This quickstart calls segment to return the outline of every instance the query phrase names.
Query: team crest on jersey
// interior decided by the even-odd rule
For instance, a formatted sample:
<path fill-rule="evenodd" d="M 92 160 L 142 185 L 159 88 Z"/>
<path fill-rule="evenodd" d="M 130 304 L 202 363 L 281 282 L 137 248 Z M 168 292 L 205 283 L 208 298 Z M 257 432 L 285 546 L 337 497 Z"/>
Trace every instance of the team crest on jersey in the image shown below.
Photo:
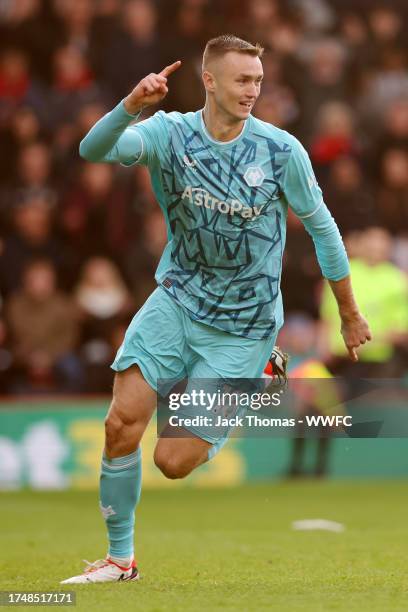
<path fill-rule="evenodd" d="M 257 166 L 250 166 L 246 171 L 244 175 L 244 179 L 249 187 L 256 187 L 261 186 L 265 178 L 265 174 L 261 168 Z"/>

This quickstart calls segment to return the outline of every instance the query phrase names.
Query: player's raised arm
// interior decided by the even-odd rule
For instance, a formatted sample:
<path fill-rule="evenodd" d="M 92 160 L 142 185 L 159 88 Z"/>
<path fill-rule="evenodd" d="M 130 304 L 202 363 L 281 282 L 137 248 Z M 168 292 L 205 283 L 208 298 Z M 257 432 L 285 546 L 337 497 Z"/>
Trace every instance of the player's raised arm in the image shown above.
<path fill-rule="evenodd" d="M 92 162 L 118 162 L 128 165 L 137 161 L 148 143 L 144 142 L 137 130 L 128 127 L 129 125 L 145 107 L 158 103 L 165 97 L 168 91 L 167 82 L 168 77 L 182 64 L 178 61 L 166 67 L 158 74 L 151 73 L 139 82 L 129 95 L 95 124 L 81 142 L 79 149 L 81 157 Z"/>

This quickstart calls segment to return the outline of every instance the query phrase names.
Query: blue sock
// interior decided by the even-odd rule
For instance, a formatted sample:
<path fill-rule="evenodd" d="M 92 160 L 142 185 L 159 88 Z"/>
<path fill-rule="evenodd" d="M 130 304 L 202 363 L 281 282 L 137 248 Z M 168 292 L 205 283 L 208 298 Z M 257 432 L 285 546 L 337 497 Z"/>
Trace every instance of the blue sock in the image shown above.
<path fill-rule="evenodd" d="M 132 557 L 134 550 L 134 514 L 136 505 L 139 501 L 141 489 L 141 451 L 140 446 L 135 452 L 123 457 L 110 459 L 103 455 L 101 468 L 100 487 L 100 507 L 106 522 L 109 540 L 109 549 L 108 553 L 110 557 L 125 558 Z"/>
<path fill-rule="evenodd" d="M 212 445 L 208 451 L 208 460 L 210 460 L 221 450 L 228 440 L 229 438 L 225 436 Z"/>

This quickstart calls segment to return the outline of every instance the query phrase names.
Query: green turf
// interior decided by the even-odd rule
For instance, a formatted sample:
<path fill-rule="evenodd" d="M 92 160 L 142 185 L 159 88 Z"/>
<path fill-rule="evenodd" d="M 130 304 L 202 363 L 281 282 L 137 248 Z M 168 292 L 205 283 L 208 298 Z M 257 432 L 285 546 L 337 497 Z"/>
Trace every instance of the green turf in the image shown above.
<path fill-rule="evenodd" d="M 407 548 L 408 535 L 407 484 L 399 482 L 345 483 L 329 482 L 304 482 L 247 486 L 235 489 L 213 490 L 172 489 L 144 492 L 137 516 L 137 553 L 143 578 L 140 582 L 76 587 L 77 609 L 86 610 L 233 610 L 325 610 L 386 611 L 408 609 Z M 0 590 L 55 590 L 59 588 L 58 581 L 82 570 L 81 558 L 93 560 L 105 554 L 104 527 L 98 511 L 96 493 L 82 492 L 41 493 L 19 492 L 0 494 L 1 542 Z M 343 522 L 348 529 L 343 533 L 291 531 L 291 521 L 303 518 L 323 518 Z"/>

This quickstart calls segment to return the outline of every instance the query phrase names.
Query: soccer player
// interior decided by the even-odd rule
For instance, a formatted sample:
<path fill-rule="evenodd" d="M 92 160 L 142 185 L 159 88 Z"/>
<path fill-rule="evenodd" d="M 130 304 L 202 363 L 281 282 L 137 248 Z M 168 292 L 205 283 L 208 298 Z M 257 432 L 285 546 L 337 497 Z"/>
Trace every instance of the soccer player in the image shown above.
<path fill-rule="evenodd" d="M 88 565 L 83 574 L 70 578 L 63 583 L 89 583 L 138 579 L 133 547 L 134 513 L 141 491 L 140 441 L 155 409 L 157 380 L 259 378 L 271 353 L 283 316 L 280 282 L 288 206 L 292 208 L 314 240 L 318 260 L 338 302 L 342 334 L 352 360 L 357 360 L 356 348 L 371 338 L 367 323 L 361 315 L 353 297 L 347 258 L 337 226 L 325 205 L 306 152 L 294 136 L 250 115 L 260 93 L 263 74 L 261 58 L 264 49 L 229 34 L 208 41 L 204 52 L 202 77 L 207 97 L 203 110 L 183 114 L 158 112 L 150 118 L 133 125 L 144 107 L 159 103 L 166 96 L 170 75 L 181 66 L 179 61 L 141 80 L 129 95 L 93 127 L 80 144 L 80 154 L 86 161 L 146 165 L 150 172 L 154 191 L 166 220 L 169 237 L 155 276 L 158 286 L 132 321 L 112 366 L 116 373 L 111 406 L 106 421 L 106 442 L 102 460 L 99 503 L 108 528 L 109 546 L 107 558 Z M 160 437 L 154 452 L 154 461 L 167 478 L 183 478 L 217 452 L 225 442 L 229 431 L 212 432 L 190 427 L 188 437 Z"/>

